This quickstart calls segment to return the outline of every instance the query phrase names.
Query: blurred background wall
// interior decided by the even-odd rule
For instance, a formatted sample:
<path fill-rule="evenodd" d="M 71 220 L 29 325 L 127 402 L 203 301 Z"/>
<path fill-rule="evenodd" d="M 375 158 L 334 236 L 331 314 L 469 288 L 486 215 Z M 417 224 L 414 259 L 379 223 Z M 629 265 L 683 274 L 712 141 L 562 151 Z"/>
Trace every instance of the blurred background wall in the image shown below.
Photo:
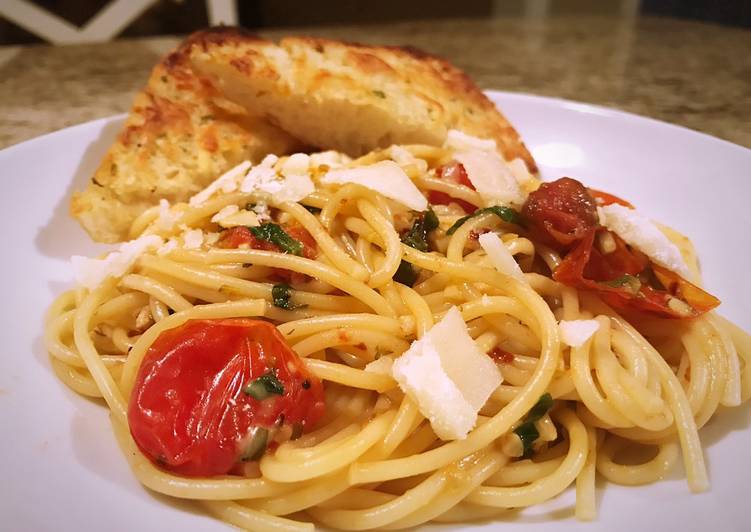
<path fill-rule="evenodd" d="M 568 16 L 599 15 L 615 17 L 631 17 L 641 14 L 696 19 L 720 24 L 751 27 L 751 0 L 468 0 L 445 2 L 433 0 L 380 0 L 373 2 L 334 0 L 312 1 L 286 0 L 0 0 L 0 44 L 64 43 L 105 41 L 120 37 L 185 34 L 213 23 L 228 22 L 255 29 L 305 26 L 391 22 L 435 18 L 482 18 L 519 16 L 537 18 Z"/>

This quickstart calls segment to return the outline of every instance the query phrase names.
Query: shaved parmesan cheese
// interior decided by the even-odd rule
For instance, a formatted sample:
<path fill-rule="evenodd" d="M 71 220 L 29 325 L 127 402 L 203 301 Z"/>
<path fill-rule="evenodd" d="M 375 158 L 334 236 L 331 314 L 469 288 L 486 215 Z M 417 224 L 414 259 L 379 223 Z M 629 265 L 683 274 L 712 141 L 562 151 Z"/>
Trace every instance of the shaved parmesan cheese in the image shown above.
<path fill-rule="evenodd" d="M 561 341 L 566 344 L 573 347 L 580 347 L 590 339 L 599 328 L 599 321 L 592 319 L 585 320 L 561 320 L 558 325 Z"/>
<path fill-rule="evenodd" d="M 398 164 L 388 159 L 371 165 L 355 168 L 347 168 L 329 171 L 320 179 L 323 184 L 342 184 L 351 183 L 358 184 L 375 191 L 416 211 L 425 211 L 428 206 L 427 200 Z"/>
<path fill-rule="evenodd" d="M 204 232 L 200 229 L 190 229 L 185 231 L 182 235 L 183 241 L 183 247 L 186 249 L 197 249 L 201 247 L 203 243 L 204 239 Z"/>
<path fill-rule="evenodd" d="M 492 393 L 502 381 L 501 373 L 491 358 L 482 352 L 469 334 L 461 314 L 456 307 L 452 307 L 440 322 L 433 326 L 426 335 L 412 343 L 409 349 L 393 363 L 392 373 L 402 390 L 416 402 L 420 411 L 429 421 L 437 436 L 444 440 L 463 439 L 476 424 L 477 414 Z"/>
<path fill-rule="evenodd" d="M 189 203 L 192 206 L 199 206 L 204 203 L 220 190 L 225 193 L 229 193 L 237 190 L 239 182 L 251 166 L 251 162 L 246 160 L 234 167 L 218 178 L 204 189 L 190 198 Z"/>
<path fill-rule="evenodd" d="M 518 182 L 500 156 L 495 152 L 479 150 L 472 150 L 454 153 L 454 157 L 464 168 L 470 181 L 487 205 L 506 204 L 524 204 L 524 196 Z"/>
<path fill-rule="evenodd" d="M 264 167 L 272 167 L 279 161 L 279 157 L 274 154 L 267 154 L 264 158 L 259 165 L 259 166 Z"/>
<path fill-rule="evenodd" d="M 507 166 L 518 183 L 523 187 L 528 185 L 535 180 L 534 176 L 529 171 L 525 162 L 520 158 L 516 158 L 507 164 Z"/>
<path fill-rule="evenodd" d="M 494 140 L 490 139 L 483 139 L 466 134 L 459 130 L 452 129 L 447 132 L 447 137 L 444 143 L 444 147 L 458 151 L 476 150 L 491 151 L 497 151 L 497 146 Z"/>
<path fill-rule="evenodd" d="M 163 239 L 156 235 L 147 235 L 131 241 L 121 244 L 117 250 L 111 252 L 101 259 L 96 259 L 75 255 L 71 257 L 71 262 L 77 283 L 89 289 L 94 289 L 108 277 L 121 277 L 130 269 L 140 255 L 148 249 L 160 247 L 163 243 Z"/>
<path fill-rule="evenodd" d="M 691 277 L 688 268 L 679 250 L 655 224 L 645 217 L 634 210 L 618 204 L 611 204 L 597 209 L 600 223 L 623 239 L 627 243 L 635 247 L 644 253 L 656 263 L 677 273 L 686 278 Z"/>
<path fill-rule="evenodd" d="M 272 166 L 258 165 L 250 169 L 243 181 L 240 187 L 241 192 L 250 193 L 259 189 L 262 184 L 268 186 L 269 183 L 273 183 L 278 181 L 276 172 Z M 277 188 L 281 188 L 281 183 L 279 183 Z"/>
<path fill-rule="evenodd" d="M 282 165 L 281 174 L 286 177 L 290 177 L 292 175 L 307 175 L 310 167 L 310 158 L 307 154 L 301 153 L 296 153 L 289 156 Z"/>
<path fill-rule="evenodd" d="M 341 167 L 349 163 L 352 159 L 345 154 L 331 150 L 321 152 L 310 154 L 310 163 L 311 167 L 327 166 L 332 169 Z"/>
<path fill-rule="evenodd" d="M 264 201 L 259 201 L 251 207 L 251 210 L 257 215 L 259 222 L 267 221 L 271 219 L 270 211 L 266 202 Z"/>
<path fill-rule="evenodd" d="M 211 222 L 217 223 L 238 212 L 240 207 L 237 205 L 227 205 L 219 211 L 211 218 Z"/>
<path fill-rule="evenodd" d="M 279 175 L 273 167 L 271 156 L 267 156 L 262 163 L 250 170 L 240 186 L 241 191 L 247 193 L 264 193 L 272 197 L 277 202 L 283 202 L 288 201 L 297 202 L 306 197 L 316 189 L 308 174 L 289 174 L 286 178 Z M 292 163 L 292 168 L 301 166 L 300 160 Z"/>
<path fill-rule="evenodd" d="M 298 202 L 306 197 L 315 191 L 315 186 L 308 175 L 288 175 L 284 181 L 283 187 L 277 192 L 272 194 L 277 202 Z"/>
<path fill-rule="evenodd" d="M 516 278 L 523 282 L 526 282 L 524 275 L 517 262 L 497 234 L 492 232 L 488 232 L 480 235 L 478 241 L 480 245 L 486 253 L 491 262 L 496 269 L 502 273 Z"/>
<path fill-rule="evenodd" d="M 157 222 L 157 227 L 162 230 L 168 231 L 172 229 L 177 220 L 180 216 L 180 214 L 172 211 L 170 208 L 170 204 L 168 200 L 164 199 L 159 199 L 159 216 Z"/>

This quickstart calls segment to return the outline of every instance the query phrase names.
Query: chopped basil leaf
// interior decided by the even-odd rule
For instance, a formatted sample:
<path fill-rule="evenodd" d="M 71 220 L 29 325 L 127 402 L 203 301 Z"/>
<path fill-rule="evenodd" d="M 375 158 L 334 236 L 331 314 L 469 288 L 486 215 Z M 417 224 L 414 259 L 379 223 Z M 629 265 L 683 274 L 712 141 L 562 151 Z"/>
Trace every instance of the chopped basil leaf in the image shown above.
<path fill-rule="evenodd" d="M 269 432 L 266 428 L 256 427 L 253 429 L 253 434 L 249 443 L 241 455 L 241 461 L 253 461 L 258 460 L 261 458 L 267 447 Z"/>
<path fill-rule="evenodd" d="M 522 458 L 529 458 L 532 454 L 532 445 L 539 438 L 539 433 L 533 421 L 523 423 L 515 428 L 513 432 L 520 438 L 523 449 Z"/>
<path fill-rule="evenodd" d="M 320 213 L 322 209 L 317 207 L 306 205 L 302 206 L 311 213 L 315 215 L 316 214 Z"/>
<path fill-rule="evenodd" d="M 290 236 L 277 224 L 268 222 L 255 227 L 248 227 L 253 236 L 260 240 L 264 240 L 276 245 L 282 252 L 301 256 L 303 249 L 303 244 Z"/>
<path fill-rule="evenodd" d="M 372 90 L 372 93 L 376 96 L 380 98 L 386 98 L 386 94 L 383 91 L 379 90 Z"/>
<path fill-rule="evenodd" d="M 553 405 L 553 401 L 552 397 L 549 392 L 541 395 L 536 403 L 530 410 L 525 419 L 525 421 L 535 422 L 542 418 L 550 409 Z"/>
<path fill-rule="evenodd" d="M 243 387 L 243 392 L 257 400 L 261 401 L 273 394 L 278 395 L 284 395 L 284 386 L 273 373 L 269 372 L 255 379 L 244 388 Z"/>
<path fill-rule="evenodd" d="M 623 288 L 627 290 L 632 294 L 636 294 L 640 291 L 642 283 L 637 277 L 628 274 L 624 274 L 624 275 L 613 280 L 605 282 L 606 285 L 616 288 Z"/>
<path fill-rule="evenodd" d="M 528 413 L 525 418 L 524 422 L 516 427 L 513 431 L 521 440 L 523 448 L 523 458 L 529 458 L 532 453 L 532 446 L 539 436 L 539 433 L 535 426 L 535 422 L 542 418 L 550 409 L 553 405 L 553 397 L 548 393 L 544 393 L 538 400 Z"/>
<path fill-rule="evenodd" d="M 393 280 L 402 284 L 412 287 L 414 284 L 418 276 L 418 273 L 415 267 L 410 263 L 406 261 L 402 260 L 400 264 L 393 277 Z"/>
<path fill-rule="evenodd" d="M 291 293 L 293 289 L 287 284 L 275 284 L 272 289 L 272 297 L 274 306 L 287 310 L 292 310 L 305 307 L 307 305 L 296 305 L 291 302 Z"/>
<path fill-rule="evenodd" d="M 519 213 L 513 209 L 508 207 L 498 205 L 480 209 L 471 214 L 458 219 L 447 231 L 447 235 L 451 235 L 462 225 L 469 220 L 483 214 L 490 213 L 494 214 L 506 222 L 518 225 L 521 225 L 521 219 Z"/>
<path fill-rule="evenodd" d="M 424 252 L 428 251 L 429 248 L 427 239 L 430 232 L 436 229 L 439 224 L 438 218 L 431 208 L 418 216 L 415 220 L 411 228 L 402 237 L 402 242 L 409 246 Z"/>

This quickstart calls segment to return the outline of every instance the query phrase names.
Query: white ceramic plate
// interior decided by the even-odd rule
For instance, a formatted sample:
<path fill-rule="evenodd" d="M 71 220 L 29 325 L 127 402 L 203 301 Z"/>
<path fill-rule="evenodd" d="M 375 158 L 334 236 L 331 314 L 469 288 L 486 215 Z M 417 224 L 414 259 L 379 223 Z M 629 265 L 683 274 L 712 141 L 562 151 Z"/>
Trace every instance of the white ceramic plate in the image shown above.
<path fill-rule="evenodd" d="M 82 189 L 120 127 L 122 116 L 82 124 L 0 151 L 3 192 L 0 196 L 0 215 L 6 258 L 2 260 L 3 338 L 0 365 L 0 526 L 4 530 L 212 531 L 232 530 L 226 525 L 191 510 L 190 506 L 148 492 L 135 481 L 112 436 L 106 410 L 101 404 L 75 395 L 56 380 L 50 369 L 41 337 L 44 311 L 54 297 L 70 285 L 69 255 L 90 254 L 98 251 L 67 213 L 71 191 Z M 707 288 L 724 301 L 719 311 L 747 330 L 751 329 L 751 293 L 748 266 L 751 255 L 751 173 L 751 150 L 675 126 L 603 108 L 538 97 L 491 92 L 494 99 L 520 131 L 548 180 L 570 174 L 587 184 L 629 199 L 642 211 L 692 236 L 702 260 Z M 530 509 L 514 520 L 479 525 L 476 529 L 509 527 L 520 530 L 567 531 L 698 530 L 748 530 L 747 503 L 748 476 L 751 471 L 751 409 L 725 411 L 701 431 L 711 478 L 711 492 L 691 496 L 679 470 L 669 479 L 647 487 L 629 488 L 599 484 L 597 522 L 585 525 L 572 519 L 572 490 L 541 508 Z"/>

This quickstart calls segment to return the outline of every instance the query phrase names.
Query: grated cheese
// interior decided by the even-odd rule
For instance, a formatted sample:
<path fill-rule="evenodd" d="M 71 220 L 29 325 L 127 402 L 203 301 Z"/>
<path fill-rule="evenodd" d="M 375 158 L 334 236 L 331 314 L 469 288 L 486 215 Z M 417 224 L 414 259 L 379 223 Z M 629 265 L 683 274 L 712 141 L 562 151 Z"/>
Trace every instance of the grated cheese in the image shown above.
<path fill-rule="evenodd" d="M 200 206 L 213 196 L 216 192 L 221 191 L 225 193 L 230 193 L 237 190 L 239 181 L 246 173 L 251 166 L 251 162 L 246 160 L 231 169 L 218 178 L 204 189 L 190 198 L 189 203 L 192 206 Z"/>
<path fill-rule="evenodd" d="M 156 235 L 146 235 L 134 240 L 121 244 L 118 249 L 109 253 L 101 259 L 94 259 L 77 255 L 70 257 L 76 283 L 89 289 L 94 289 L 109 277 L 121 277 L 129 270 L 141 254 L 149 249 L 160 247 L 164 242 L 162 238 Z"/>

